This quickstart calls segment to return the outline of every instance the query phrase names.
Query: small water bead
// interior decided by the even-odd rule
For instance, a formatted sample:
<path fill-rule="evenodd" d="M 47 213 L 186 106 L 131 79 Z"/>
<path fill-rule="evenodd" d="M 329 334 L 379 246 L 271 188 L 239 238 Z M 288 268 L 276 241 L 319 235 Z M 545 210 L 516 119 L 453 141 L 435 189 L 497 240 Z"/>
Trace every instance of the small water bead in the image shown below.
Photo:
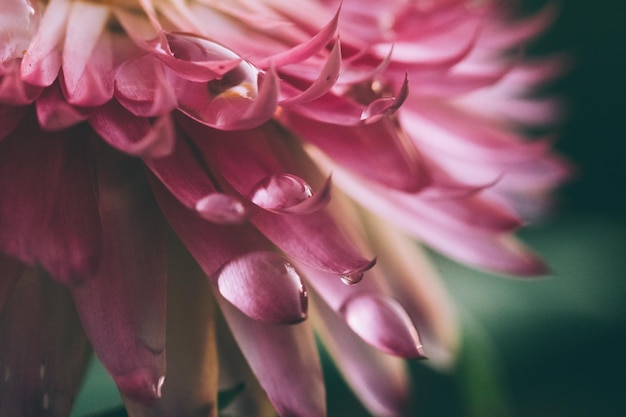
<path fill-rule="evenodd" d="M 349 285 L 353 285 L 357 284 L 362 281 L 363 277 L 364 277 L 364 273 L 360 272 L 356 273 L 343 275 L 341 276 L 341 280 L 344 284 Z"/>
<path fill-rule="evenodd" d="M 311 198 L 313 194 L 311 187 L 305 181 L 298 177 L 290 174 L 281 174 L 267 177 L 254 186 L 249 196 L 250 200 L 258 206 L 271 211 L 280 211 L 297 205 Z"/>

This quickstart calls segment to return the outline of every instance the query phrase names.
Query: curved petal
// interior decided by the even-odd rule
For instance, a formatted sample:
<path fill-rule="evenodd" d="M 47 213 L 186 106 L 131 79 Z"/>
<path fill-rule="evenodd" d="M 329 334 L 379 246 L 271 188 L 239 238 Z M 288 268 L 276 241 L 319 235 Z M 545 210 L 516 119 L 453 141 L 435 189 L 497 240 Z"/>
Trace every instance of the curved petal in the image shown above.
<path fill-rule="evenodd" d="M 40 271 L 28 268 L 19 279 L 0 316 L 0 367 L 3 371 L 3 376 L 0 380 L 0 402 L 3 415 L 11 416 L 40 416 L 44 415 L 61 416 L 70 414 L 74 398 L 78 390 L 81 378 L 86 366 L 89 353 L 88 341 L 83 331 L 67 290 L 51 280 Z"/>
<path fill-rule="evenodd" d="M 349 385 L 357 396 L 373 415 L 384 417 L 397 417 L 404 416 L 411 401 L 410 396 L 410 377 L 405 360 L 383 353 L 367 344 L 349 328 L 346 322 L 342 320 L 320 300 L 316 298 L 312 318 L 315 322 L 315 328 L 321 335 L 322 342 L 333 358 L 334 362 Z"/>
<path fill-rule="evenodd" d="M 162 157 L 171 153 L 175 144 L 175 135 L 173 123 L 169 114 L 162 116 L 151 123 L 148 119 L 135 116 L 118 103 L 113 100 L 108 103 L 99 107 L 91 113 L 88 121 L 92 128 L 107 142 L 113 147 L 129 155 L 145 157 Z"/>
<path fill-rule="evenodd" d="M 165 233 L 165 224 L 153 200 L 141 170 L 128 173 L 121 170 L 114 172 L 103 168 L 99 170 L 100 207 L 104 234 L 103 255 L 98 270 L 86 284 L 73 289 L 72 295 L 83 324 L 96 353 L 117 384 L 123 394 L 139 402 L 150 404 L 160 397 L 165 374 L 165 316 L 167 279 Z M 104 152 L 99 152 L 101 167 L 110 164 L 121 165 L 120 156 L 103 156 Z"/>
<path fill-rule="evenodd" d="M 77 124 L 87 119 L 88 113 L 86 110 L 78 108 L 70 104 L 65 100 L 58 82 L 45 89 L 36 102 L 37 119 L 42 128 L 46 130 L 62 130 Z"/>
<path fill-rule="evenodd" d="M 217 297 L 220 307 L 238 344 L 279 415 L 299 417 L 322 417 L 326 416 L 325 403 L 325 391 L 321 368 L 312 329 L 307 322 L 289 326 L 271 324 L 256 321 L 244 315 L 219 296 Z"/>

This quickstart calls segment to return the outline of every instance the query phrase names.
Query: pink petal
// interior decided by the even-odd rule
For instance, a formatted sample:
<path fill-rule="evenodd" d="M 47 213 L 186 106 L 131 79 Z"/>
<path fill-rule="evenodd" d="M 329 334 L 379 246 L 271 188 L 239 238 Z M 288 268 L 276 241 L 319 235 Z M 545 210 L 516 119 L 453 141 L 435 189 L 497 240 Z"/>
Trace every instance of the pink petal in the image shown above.
<path fill-rule="evenodd" d="M 3 197 L 0 201 L 0 244 L 5 252 L 28 264 L 39 262 L 56 278 L 64 282 L 80 280 L 95 269 L 99 258 L 100 242 L 100 223 L 96 200 L 93 173 L 93 166 L 84 136 L 81 131 L 66 131 L 61 134 L 52 134 L 39 131 L 34 120 L 29 118 L 0 144 L 0 189 Z"/>
<path fill-rule="evenodd" d="M 345 320 L 349 327 L 367 343 L 386 353 L 405 358 L 421 358 L 425 357 L 417 331 L 405 309 L 396 301 L 386 293 L 383 277 L 379 275 L 377 269 L 368 272 L 366 277 L 356 284 L 348 283 L 329 274 L 307 268 L 302 268 L 310 283 L 316 291 L 335 312 L 339 316 Z"/>
<path fill-rule="evenodd" d="M 194 82 L 206 82 L 222 78 L 229 72 L 243 65 L 241 58 L 225 47 L 199 36 L 185 33 L 166 33 L 165 36 L 167 40 L 169 53 L 164 53 L 157 49 L 154 55 L 183 79 Z M 159 44 L 157 48 L 163 48 Z"/>
<path fill-rule="evenodd" d="M 151 196 L 141 170 L 137 167 L 129 175 L 122 170 L 115 172 L 100 170 L 99 175 L 100 205 L 104 237 L 102 256 L 99 269 L 85 285 L 73 289 L 72 294 L 83 324 L 96 353 L 117 384 L 121 392 L 130 398 L 143 403 L 151 403 L 159 397 L 165 373 L 165 312 L 167 279 L 165 233 L 165 225 Z M 122 162 L 117 154 L 103 157 L 101 152 L 99 161 L 103 166 Z"/>
<path fill-rule="evenodd" d="M 173 123 L 168 113 L 159 118 L 152 124 L 145 118 L 135 116 L 115 101 L 111 101 L 91 113 L 89 120 L 91 126 L 105 141 L 115 148 L 129 155 L 154 158 L 165 156 L 172 152 L 175 142 L 175 135 Z"/>
<path fill-rule="evenodd" d="M 273 125 L 266 125 L 261 128 L 248 131 L 244 134 L 210 130 L 202 126 L 187 123 L 184 127 L 192 137 L 204 159 L 234 188 L 243 195 L 254 192 L 254 187 L 271 175 L 290 171 L 289 167 L 301 169 L 309 163 L 302 154 L 298 155 L 291 149 L 285 148 L 284 142 L 278 140 L 281 134 Z M 269 239 L 290 256 L 304 264 L 341 275 L 357 274 L 371 267 L 374 263 L 363 258 L 346 238 L 328 213 L 324 209 L 313 213 L 304 213 L 296 215 L 275 214 L 267 211 L 259 211 L 250 221 Z M 282 159 L 276 159 L 280 154 Z"/>
<path fill-rule="evenodd" d="M 307 41 L 296 46 L 288 50 L 256 62 L 257 66 L 261 68 L 267 68 L 273 65 L 279 67 L 293 63 L 300 62 L 312 56 L 322 49 L 330 42 L 337 32 L 339 15 L 340 7 L 333 17 L 321 31 Z"/>
<path fill-rule="evenodd" d="M 312 330 L 307 322 L 289 326 L 270 324 L 251 319 L 234 308 L 222 298 L 217 296 L 220 307 L 238 344 L 279 415 L 305 417 L 322 417 L 326 415 L 324 382 Z"/>
<path fill-rule="evenodd" d="M 405 140 L 397 133 L 397 129 L 390 121 L 384 120 L 365 126 L 358 126 L 348 127 L 322 123 L 314 121 L 291 112 L 283 112 L 281 119 L 288 127 L 306 140 L 311 142 L 342 166 L 376 182 L 392 188 L 415 192 L 421 189 L 429 183 L 429 179 L 416 149 L 407 144 Z M 376 171 L 370 168 L 377 167 Z"/>
<path fill-rule="evenodd" d="M 60 86 L 56 83 L 45 89 L 36 102 L 37 118 L 42 129 L 49 130 L 60 130 L 68 128 L 81 122 L 87 119 L 88 116 L 87 111 L 76 107 L 68 103 L 63 96 Z"/>
<path fill-rule="evenodd" d="M 346 323 L 327 307 L 323 301 L 315 299 L 315 311 L 322 318 L 316 322 L 316 330 L 321 333 L 323 343 L 331 355 L 342 375 L 358 397 L 373 415 L 384 417 L 398 417 L 406 415 L 407 407 L 410 402 L 410 378 L 406 364 L 403 359 L 383 353 L 367 344 L 348 327 Z"/>
<path fill-rule="evenodd" d="M 341 64 L 341 52 L 339 39 L 337 39 L 330 53 L 326 62 L 322 68 L 319 76 L 307 89 L 296 95 L 280 101 L 280 106 L 287 106 L 295 104 L 305 103 L 316 99 L 327 93 L 336 82 L 339 76 Z"/>
<path fill-rule="evenodd" d="M 195 209 L 203 218 L 218 223 L 241 223 L 247 216 L 248 212 L 240 200 L 235 197 L 217 192 L 213 183 L 207 173 L 198 162 L 188 145 L 185 138 L 178 138 L 172 153 L 164 158 L 148 159 L 144 161 L 153 173 L 181 203 L 191 209 Z"/>
<path fill-rule="evenodd" d="M 351 196 L 372 211 L 388 219 L 400 229 L 421 240 L 444 254 L 469 265 L 501 273 L 524 276 L 542 275 L 547 272 L 545 265 L 530 251 L 508 234 L 442 222 L 433 222 L 434 218 L 421 216 L 403 199 L 385 189 L 350 178 L 338 169 L 336 169 L 334 178 L 339 179 L 338 183 Z"/>
<path fill-rule="evenodd" d="M 24 82 L 20 75 L 18 61 L 11 61 L 6 65 L 0 64 L 0 95 L 0 102 L 11 105 L 18 106 L 26 105 L 32 103 L 41 93 L 43 89 L 41 87 L 33 86 Z"/>
<path fill-rule="evenodd" d="M 174 89 L 166 77 L 166 71 L 163 64 L 151 55 L 145 55 L 140 57 L 124 61 L 117 70 L 115 78 L 115 98 L 127 109 L 137 116 L 150 117 L 161 115 L 173 110 L 176 106 L 176 97 Z"/>
<path fill-rule="evenodd" d="M 294 267 L 279 256 L 271 252 L 259 252 L 250 253 L 231 260 L 222 267 L 217 275 L 217 286 L 221 295 L 249 317 L 271 323 L 282 324 L 289 324 L 299 322 L 306 318 L 307 304 L 307 291 L 302 280 Z"/>
<path fill-rule="evenodd" d="M 368 239 L 380 259 L 378 270 L 384 274 L 385 281 L 391 288 L 393 296 L 404 306 L 417 327 L 430 363 L 448 369 L 453 365 L 460 342 L 459 325 L 452 301 L 446 292 L 439 277 L 427 256 L 412 239 L 402 236 L 379 218 L 371 218 L 368 222 Z"/>
<path fill-rule="evenodd" d="M 70 414 L 73 401 L 79 387 L 89 353 L 88 343 L 66 289 L 51 281 L 46 275 L 31 269 L 22 275 L 7 302 L 4 310 L 0 315 L 0 367 L 4 375 L 0 379 L 0 402 L 3 414 L 7 416 L 65 416 Z"/>
<path fill-rule="evenodd" d="M 23 80 L 34 85 L 43 86 L 48 86 L 52 84 L 57 77 L 61 66 L 61 47 L 65 34 L 67 20 L 73 3 L 68 0 L 51 0 L 47 6 L 38 31 L 31 43 L 21 63 L 21 71 Z"/>

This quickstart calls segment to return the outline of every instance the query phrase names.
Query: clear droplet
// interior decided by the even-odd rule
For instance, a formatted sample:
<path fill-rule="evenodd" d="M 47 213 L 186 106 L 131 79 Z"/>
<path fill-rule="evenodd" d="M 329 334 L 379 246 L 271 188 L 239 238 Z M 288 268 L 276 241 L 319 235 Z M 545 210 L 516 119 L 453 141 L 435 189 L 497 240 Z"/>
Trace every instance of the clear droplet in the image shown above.
<path fill-rule="evenodd" d="M 357 284 L 362 281 L 363 277 L 364 277 L 364 273 L 360 272 L 356 273 L 343 275 L 341 276 L 341 280 L 344 284 L 348 285 L 352 285 Z"/>
<path fill-rule="evenodd" d="M 249 195 L 251 201 L 255 204 L 265 209 L 272 211 L 280 211 L 297 205 L 311 198 L 313 194 L 311 187 L 305 181 L 298 177 L 290 174 L 281 174 L 267 177 L 260 182 L 254 187 Z"/>
<path fill-rule="evenodd" d="M 243 222 L 247 215 L 246 209 L 241 201 L 230 195 L 219 193 L 212 193 L 197 201 L 195 208 L 202 217 L 213 222 L 223 224 L 235 224 Z"/>

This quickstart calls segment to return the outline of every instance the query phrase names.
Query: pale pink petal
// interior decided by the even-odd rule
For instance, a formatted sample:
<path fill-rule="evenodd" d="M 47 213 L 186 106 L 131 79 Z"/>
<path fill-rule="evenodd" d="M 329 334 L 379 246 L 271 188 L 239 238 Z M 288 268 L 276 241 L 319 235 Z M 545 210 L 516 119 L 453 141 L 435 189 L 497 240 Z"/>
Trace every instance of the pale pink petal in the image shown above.
<path fill-rule="evenodd" d="M 64 87 L 69 101 L 78 104 L 88 102 L 91 94 L 101 95 L 100 90 L 102 81 L 98 76 L 100 71 L 94 71 L 93 66 L 101 65 L 110 67 L 110 46 L 106 45 L 98 46 L 109 17 L 109 8 L 104 5 L 81 2 L 73 2 L 67 24 L 67 30 L 63 50 L 63 71 Z"/>
<path fill-rule="evenodd" d="M 148 119 L 136 116 L 131 113 L 115 101 L 111 101 L 105 105 L 99 107 L 91 113 L 88 121 L 92 128 L 108 143 L 115 148 L 130 155 L 145 157 L 162 157 L 171 153 L 175 143 L 175 129 L 169 114 L 164 115 L 151 123 Z"/>
<path fill-rule="evenodd" d="M 29 269 L 19 279 L 0 316 L 0 368 L 3 374 L 0 380 L 0 402 L 4 416 L 65 416 L 69 415 L 85 369 L 89 352 L 88 342 L 83 331 L 67 290 L 53 281 L 41 271 Z"/>
<path fill-rule="evenodd" d="M 41 17 L 40 7 L 38 3 L 27 0 L 13 0 L 2 5 L 2 13 L 0 13 L 0 26 L 2 29 L 0 36 L 0 63 L 2 63 L 20 58 L 25 54 L 39 25 Z"/>
<path fill-rule="evenodd" d="M 244 315 L 219 296 L 216 297 L 233 334 L 252 369 L 279 415 L 299 417 L 322 417 L 326 416 L 324 382 L 312 330 L 307 322 L 289 326 L 271 324 L 257 321 Z"/>
<path fill-rule="evenodd" d="M 23 80 L 34 85 L 43 86 L 49 86 L 55 81 L 61 67 L 61 45 L 64 40 L 67 20 L 70 13 L 72 2 L 68 0 L 51 0 L 47 6 L 38 30 L 21 62 L 21 72 Z"/>
<path fill-rule="evenodd" d="M 165 376 L 165 318 L 167 275 L 167 263 L 165 235 L 165 224 L 152 197 L 139 166 L 127 173 L 122 170 L 112 172 L 101 168 L 99 172 L 99 191 L 104 240 L 100 265 L 97 271 L 85 285 L 73 289 L 72 295 L 83 324 L 96 353 L 117 384 L 123 394 L 139 402 L 150 404 L 161 396 L 160 390 Z M 101 151 L 98 161 L 101 167 L 117 162 L 105 158 L 121 158 L 117 155 L 110 156 Z"/>

